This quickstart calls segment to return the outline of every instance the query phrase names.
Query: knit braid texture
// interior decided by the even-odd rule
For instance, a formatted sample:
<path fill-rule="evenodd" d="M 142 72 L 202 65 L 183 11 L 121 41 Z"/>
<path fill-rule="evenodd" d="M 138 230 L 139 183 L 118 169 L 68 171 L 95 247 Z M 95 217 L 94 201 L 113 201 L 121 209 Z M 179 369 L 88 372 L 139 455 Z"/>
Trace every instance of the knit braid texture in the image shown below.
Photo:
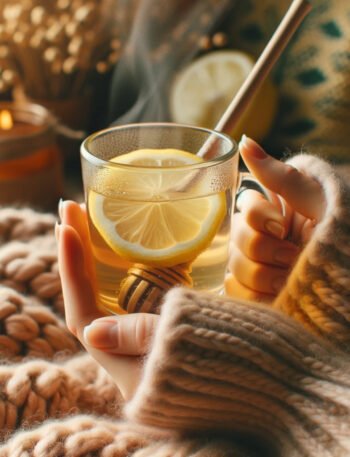
<path fill-rule="evenodd" d="M 36 212 L 29 208 L 24 208 L 18 209 L 9 207 L 0 209 L 0 239 L 2 243 L 12 240 L 30 241 L 33 237 L 37 237 L 40 235 L 45 235 L 53 232 L 56 219 L 54 215 L 50 214 Z"/>
<path fill-rule="evenodd" d="M 90 357 L 84 354 L 63 364 L 46 362 L 40 360 L 30 361 L 17 365 L 0 367 L 1 402 L 0 402 L 1 434 L 7 434 L 19 427 L 27 427 L 48 418 L 65 416 L 69 414 L 80 412 L 95 412 L 104 415 L 117 415 L 117 402 L 120 401 L 119 394 L 115 385 L 102 369 L 98 367 Z"/>
<path fill-rule="evenodd" d="M 6 286 L 27 294 L 34 295 L 47 303 L 60 314 L 63 315 L 64 310 L 61 286 L 58 270 L 57 261 L 56 244 L 53 234 L 34 237 L 28 241 L 20 241 L 14 240 L 0 247 L 0 285 Z"/>
<path fill-rule="evenodd" d="M 126 408 L 127 416 L 134 421 L 158 427 L 168 427 L 170 423 L 177 429 L 221 430 L 225 428 L 242 433 L 253 433 L 271 440 L 271 446 L 277 448 L 280 455 L 346 456 L 350 451 L 350 363 L 344 364 L 343 355 L 332 346 L 328 347 L 310 333 L 300 334 L 300 326 L 281 315 L 260 306 L 237 302 L 181 289 L 169 291 L 162 311 L 163 317 L 161 328 L 157 333 L 142 385 Z M 342 431 L 341 443 L 338 435 L 333 436 L 332 429 Z M 265 328 L 266 321 L 274 330 Z"/>
<path fill-rule="evenodd" d="M 112 457 L 183 457 L 187 456 L 196 457 L 258 457 L 259 454 L 232 442 L 218 439 L 210 440 L 184 439 L 178 440 L 169 438 L 165 440 L 160 438 L 156 438 L 135 427 L 131 428 L 125 424 L 94 416 L 78 415 L 71 418 L 60 420 L 52 420 L 39 427 L 34 431 L 29 431 L 16 435 L 0 448 L 0 457 L 21 457 L 25 456 L 42 457 L 70 457 L 89 456 Z"/>
<path fill-rule="evenodd" d="M 346 350 L 350 350 L 350 334 L 349 330 L 350 318 L 350 245 L 349 241 L 350 227 L 350 199 L 349 187 L 336 175 L 331 167 L 315 157 L 300 155 L 290 159 L 289 164 L 314 177 L 323 187 L 327 204 L 323 220 L 317 227 L 310 242 L 303 251 L 289 278 L 286 286 L 281 292 L 275 301 L 274 306 L 285 313 L 290 315 L 312 331 L 325 337 L 334 340 Z"/>
<path fill-rule="evenodd" d="M 53 358 L 56 353 L 64 353 L 73 354 L 79 351 L 80 347 L 77 341 L 67 329 L 63 320 L 56 315 L 36 297 L 28 297 L 12 289 L 5 287 L 0 287 L 0 327 L 2 330 L 0 336 L 0 353 L 2 357 L 7 358 L 13 361 L 29 357 Z"/>

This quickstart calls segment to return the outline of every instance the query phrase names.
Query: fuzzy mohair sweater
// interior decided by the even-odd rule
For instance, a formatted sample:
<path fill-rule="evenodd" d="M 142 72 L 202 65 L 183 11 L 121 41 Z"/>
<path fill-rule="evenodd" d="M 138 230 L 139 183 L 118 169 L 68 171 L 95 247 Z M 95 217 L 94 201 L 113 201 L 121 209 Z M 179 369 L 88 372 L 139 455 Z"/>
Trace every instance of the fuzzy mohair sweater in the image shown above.
<path fill-rule="evenodd" d="M 296 262 L 285 285 L 271 306 L 235 300 L 182 288 L 175 288 L 166 295 L 161 311 L 160 321 L 149 352 L 145 359 L 142 379 L 134 397 L 124 405 L 112 380 L 81 348 L 64 326 L 62 300 L 52 231 L 55 217 L 28 210 L 0 209 L 0 231 L 3 241 L 0 252 L 0 345 L 3 361 L 0 371 L 0 418 L 2 438 L 0 457 L 59 457 L 63 456 L 144 457 L 266 457 L 350 457 L 350 189 L 348 183 L 340 179 L 329 165 L 319 159 L 306 155 L 298 155 L 288 162 L 318 179 L 324 189 L 327 201 L 326 214 Z"/>

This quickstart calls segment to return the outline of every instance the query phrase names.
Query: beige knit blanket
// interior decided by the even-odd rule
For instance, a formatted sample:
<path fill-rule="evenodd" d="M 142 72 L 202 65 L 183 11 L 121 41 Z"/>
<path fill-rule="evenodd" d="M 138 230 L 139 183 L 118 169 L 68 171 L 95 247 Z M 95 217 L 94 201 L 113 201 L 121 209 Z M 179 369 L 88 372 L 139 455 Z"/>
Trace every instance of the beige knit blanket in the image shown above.
<path fill-rule="evenodd" d="M 122 401 L 114 383 L 107 373 L 86 353 L 67 329 L 64 322 L 61 286 L 57 265 L 56 244 L 53 233 L 55 217 L 49 214 L 41 214 L 28 209 L 0 208 L 0 457 L 93 457 L 147 457 L 213 456 L 230 455 L 247 457 L 247 450 L 240 450 L 238 443 L 233 452 L 233 443 L 222 441 L 217 437 L 212 441 L 204 443 L 205 449 L 198 449 L 198 441 L 181 439 L 181 444 L 174 438 L 159 439 L 159 431 L 137 427 L 133 424 L 120 422 Z M 315 299 L 320 304 L 318 309 L 310 307 L 309 318 L 325 336 L 330 330 L 335 331 L 333 337 L 340 343 L 348 339 L 348 300 L 348 271 L 342 268 L 340 252 L 348 259 L 349 235 L 345 231 L 349 217 L 348 205 L 335 209 L 341 198 L 333 192 L 336 188 L 334 179 L 328 173 L 328 166 L 316 162 L 311 166 L 312 158 L 298 157 L 293 164 L 312 169 L 323 179 L 329 202 L 328 221 L 319 236 L 329 239 L 336 233 L 330 253 L 334 261 L 333 266 L 318 256 L 317 240 L 308 248 L 317 261 L 313 268 L 307 255 L 299 269 L 305 278 L 315 268 L 317 272 L 316 279 L 318 284 L 329 265 L 332 269 L 327 288 L 320 287 L 321 295 L 317 298 L 314 290 L 309 289 L 311 306 Z M 314 394 L 328 401 L 335 399 L 338 393 L 341 400 L 329 409 L 312 408 L 312 417 L 327 418 L 327 426 L 342 446 L 348 434 L 345 422 L 340 422 L 346 432 L 344 436 L 338 422 L 349 413 L 347 380 L 335 369 L 337 383 L 324 382 L 324 373 L 330 373 L 328 364 L 325 372 L 321 360 L 309 358 L 299 362 L 308 364 L 314 363 L 314 368 L 305 378 L 309 394 L 310 382 L 314 380 Z M 269 386 L 271 392 L 284 392 L 282 396 L 293 404 L 307 406 L 314 397 L 310 395 L 300 402 L 301 375 L 295 367 L 294 355 L 301 353 L 297 346 L 303 346 L 303 339 L 296 341 L 295 350 L 290 351 L 292 336 L 284 340 L 289 349 L 282 354 L 288 369 L 284 371 L 298 380 L 297 395 L 292 389 L 288 391 L 285 377 L 279 390 Z M 250 346 L 251 336 L 244 339 L 234 326 L 230 343 L 237 349 L 240 336 L 240 357 L 253 353 L 260 362 L 266 342 L 257 350 L 255 343 Z M 228 357 L 224 357 L 239 374 L 238 379 L 257 380 L 249 370 L 253 365 L 248 359 L 235 366 L 236 357 Z M 300 309 L 292 296 L 286 292 L 280 296 L 280 307 L 293 316 Z M 192 317 L 196 323 L 190 326 L 186 316 L 186 333 L 189 329 L 199 338 L 204 332 L 210 342 L 212 333 L 205 328 L 198 328 L 198 317 L 195 312 Z M 269 312 L 256 328 L 260 339 L 264 334 L 270 343 L 279 341 L 280 335 L 263 331 Z M 168 377 L 187 359 L 183 353 L 180 358 L 177 353 L 170 359 Z M 267 350 L 268 375 L 275 387 L 276 363 Z M 150 404 L 145 410 L 137 410 L 137 414 L 153 414 L 158 421 L 159 405 Z M 229 325 L 231 320 L 221 322 L 216 309 L 210 311 L 212 303 L 206 311 L 214 312 L 217 325 Z M 195 396 L 199 385 L 190 378 L 186 385 Z M 293 433 L 302 432 L 304 424 L 298 415 Z M 304 455 L 336 457 L 317 449 Z M 333 308 L 345 318 L 341 320 L 333 319 Z M 343 295 L 335 293 L 340 282 L 345 286 Z M 192 347 L 184 350 L 180 342 L 178 348 L 185 352 L 193 351 L 194 339 L 190 339 Z M 202 365 L 202 352 L 198 351 L 198 363 L 199 375 Z M 328 300 L 331 305 L 324 315 L 322 304 Z M 249 319 L 244 330 L 250 335 L 252 325 Z M 241 330 L 243 319 L 232 319 Z M 301 442 L 313 449 L 308 436 Z M 312 350 L 310 341 L 301 352 Z M 227 335 L 221 335 L 219 329 L 217 336 L 226 342 Z M 163 374 L 155 369 L 154 375 L 162 378 Z M 188 398 L 185 390 L 183 401 L 187 406 Z M 232 392 L 237 392 L 237 384 L 232 384 Z M 153 351 L 153 359 L 160 355 Z M 312 336 L 302 335 L 307 341 Z M 321 260 L 323 268 L 317 268 Z M 227 383 L 232 374 L 229 370 Z M 191 353 L 188 360 L 194 361 Z M 315 435 L 324 429 L 315 430 Z M 280 318 L 278 327 L 282 331 Z M 255 417 L 253 407 L 251 419 Z M 210 358 L 211 350 L 205 355 Z"/>

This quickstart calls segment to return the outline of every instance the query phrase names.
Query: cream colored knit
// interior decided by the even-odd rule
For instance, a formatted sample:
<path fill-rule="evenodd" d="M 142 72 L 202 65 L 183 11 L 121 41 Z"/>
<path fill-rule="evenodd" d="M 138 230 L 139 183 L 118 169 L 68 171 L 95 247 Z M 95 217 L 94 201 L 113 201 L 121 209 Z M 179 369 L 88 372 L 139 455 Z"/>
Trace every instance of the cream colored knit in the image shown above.
<path fill-rule="evenodd" d="M 56 300 L 62 292 L 57 286 L 56 254 L 52 234 L 39 223 L 46 216 L 19 210 L 0 209 L 0 227 L 5 227 L 6 241 L 0 249 L 0 281 L 7 286 L 0 286 L 0 346 L 4 363 L 0 368 L 0 421 L 3 441 L 0 445 L 0 457 L 194 457 L 346 457 L 350 455 L 350 415 L 349 280 L 350 239 L 349 220 L 349 187 L 339 181 L 327 164 L 310 156 L 297 156 L 290 162 L 320 180 L 325 190 L 327 205 L 325 219 L 318 227 L 292 270 L 289 281 L 274 302 L 275 308 L 177 288 L 168 293 L 162 308 L 160 321 L 150 353 L 145 362 L 143 378 L 133 399 L 123 408 L 119 393 L 109 375 L 90 358 L 68 332 L 57 313 Z M 19 222 L 28 244 L 18 241 L 13 234 Z M 45 294 L 42 287 L 36 287 L 36 279 L 45 277 L 42 283 L 50 293 Z M 13 223 L 6 222 L 10 211 Z"/>
<path fill-rule="evenodd" d="M 78 352 L 79 346 L 76 340 L 69 332 L 66 327 L 64 322 L 35 297 L 27 297 L 10 288 L 4 287 L 0 287 L 0 325 L 2 330 L 0 336 L 0 352 L 4 358 L 8 358 L 13 361 L 22 359 L 24 357 L 29 357 L 52 358 L 57 352 L 72 354 Z"/>
<path fill-rule="evenodd" d="M 311 240 L 302 253 L 288 279 L 287 285 L 281 292 L 273 305 L 302 322 L 304 326 L 316 333 L 334 340 L 346 350 L 350 350 L 350 237 L 350 202 L 349 187 L 338 177 L 329 165 L 312 156 L 299 155 L 288 161 L 292 165 L 317 179 L 323 187 L 327 201 L 326 212 L 321 223 L 317 227 Z"/>
<path fill-rule="evenodd" d="M 38 298 L 43 300 L 47 303 L 60 314 L 63 315 L 64 311 L 60 280 L 58 272 L 56 249 L 56 242 L 52 233 L 42 236 L 38 236 L 26 241 L 20 241 L 14 240 L 7 243 L 0 247 L 0 285 L 10 287 L 20 292 L 27 294 L 34 295 Z"/>

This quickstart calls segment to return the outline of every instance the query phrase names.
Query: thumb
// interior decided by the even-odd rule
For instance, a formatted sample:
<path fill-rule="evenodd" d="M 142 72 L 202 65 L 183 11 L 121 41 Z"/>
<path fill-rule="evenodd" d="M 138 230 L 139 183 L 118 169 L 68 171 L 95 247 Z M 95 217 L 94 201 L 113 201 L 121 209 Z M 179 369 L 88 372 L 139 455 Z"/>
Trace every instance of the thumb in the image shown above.
<path fill-rule="evenodd" d="M 304 174 L 293 167 L 282 162 L 270 156 L 253 140 L 243 135 L 239 147 L 241 155 L 248 169 L 258 180 L 265 187 L 283 197 L 292 208 L 306 217 L 318 221 L 322 218 L 324 211 L 325 204 L 323 192 L 321 185 L 314 179 Z"/>
<path fill-rule="evenodd" d="M 94 320 L 91 324 L 85 327 L 84 332 L 84 340 L 88 345 L 105 352 L 122 355 L 139 356 L 146 353 L 156 328 L 158 322 L 159 316 L 151 314 L 140 313 L 104 317 Z"/>

